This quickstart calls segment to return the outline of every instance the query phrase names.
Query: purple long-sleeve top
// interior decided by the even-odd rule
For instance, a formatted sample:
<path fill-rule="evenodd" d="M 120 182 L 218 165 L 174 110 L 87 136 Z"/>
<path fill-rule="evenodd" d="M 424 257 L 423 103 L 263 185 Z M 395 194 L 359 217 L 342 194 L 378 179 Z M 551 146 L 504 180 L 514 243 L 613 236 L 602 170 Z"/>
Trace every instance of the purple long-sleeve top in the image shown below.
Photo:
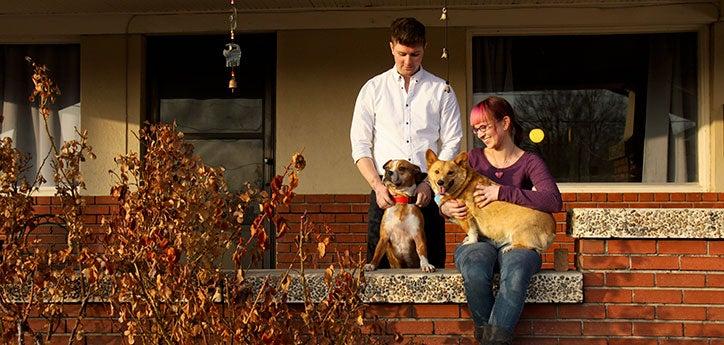
<path fill-rule="evenodd" d="M 554 179 L 541 157 L 531 152 L 526 152 L 513 164 L 507 168 L 499 169 L 493 166 L 484 155 L 482 148 L 473 148 L 468 154 L 470 166 L 484 176 L 501 185 L 499 192 L 498 199 L 549 213 L 557 212 L 562 209 L 562 197 Z"/>

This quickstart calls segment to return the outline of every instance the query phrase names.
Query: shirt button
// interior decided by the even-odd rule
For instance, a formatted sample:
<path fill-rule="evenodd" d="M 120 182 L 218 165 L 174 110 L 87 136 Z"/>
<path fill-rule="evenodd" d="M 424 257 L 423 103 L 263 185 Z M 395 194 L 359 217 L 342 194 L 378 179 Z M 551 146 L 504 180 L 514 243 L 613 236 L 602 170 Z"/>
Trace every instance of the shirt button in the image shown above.
<path fill-rule="evenodd" d="M 406 140 L 407 143 L 409 143 L 409 140 Z"/>
<path fill-rule="evenodd" d="M 406 125 L 409 125 L 409 122 L 405 122 Z"/>
<path fill-rule="evenodd" d="M 406 104 L 406 107 L 410 106 L 408 105 L 410 104 Z"/>

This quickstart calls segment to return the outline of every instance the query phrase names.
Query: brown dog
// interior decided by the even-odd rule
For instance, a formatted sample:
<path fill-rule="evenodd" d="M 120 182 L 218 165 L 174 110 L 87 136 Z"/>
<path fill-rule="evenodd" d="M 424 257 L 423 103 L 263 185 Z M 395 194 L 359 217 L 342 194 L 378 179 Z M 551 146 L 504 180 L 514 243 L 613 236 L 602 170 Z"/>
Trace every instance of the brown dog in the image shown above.
<path fill-rule="evenodd" d="M 436 268 L 428 262 L 425 236 L 423 215 L 417 206 L 409 203 L 413 196 L 418 183 L 422 182 L 422 175 L 419 167 L 405 160 L 391 160 L 384 164 L 385 173 L 383 177 L 383 182 L 395 201 L 395 205 L 385 210 L 380 225 L 380 238 L 375 250 L 372 261 L 364 266 L 365 271 L 374 271 L 385 254 L 392 268 L 420 268 L 426 272 L 433 272 Z"/>
<path fill-rule="evenodd" d="M 501 201 L 495 201 L 480 209 L 475 205 L 473 195 L 476 185 L 494 185 L 495 183 L 475 171 L 469 166 L 466 152 L 459 153 L 452 161 L 445 161 L 439 160 L 434 152 L 428 149 L 426 156 L 428 168 L 428 178 L 435 193 L 443 196 L 442 202 L 452 199 L 462 200 L 468 208 L 467 220 L 453 219 L 468 234 L 462 245 L 477 242 L 480 234 L 500 244 L 509 244 L 503 248 L 504 252 L 513 248 L 523 248 L 532 249 L 541 252 L 549 247 L 555 236 L 555 223 L 553 218 L 550 214 L 515 204 Z"/>

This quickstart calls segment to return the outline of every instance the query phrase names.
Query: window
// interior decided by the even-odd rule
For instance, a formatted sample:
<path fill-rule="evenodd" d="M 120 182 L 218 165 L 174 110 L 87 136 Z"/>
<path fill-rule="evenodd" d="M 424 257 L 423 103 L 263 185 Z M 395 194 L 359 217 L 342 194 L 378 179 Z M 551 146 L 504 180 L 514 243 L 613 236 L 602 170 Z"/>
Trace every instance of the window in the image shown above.
<path fill-rule="evenodd" d="M 46 65 L 49 69 L 51 78 L 59 86 L 61 93 L 51 107 L 51 114 L 48 120 L 48 129 L 56 146 L 59 147 L 64 141 L 78 139 L 76 128 L 80 129 L 80 50 L 78 44 L 62 45 L 0 45 L 0 99 L 2 106 L 0 113 L 1 130 L 0 137 L 10 137 L 16 148 L 22 152 L 30 154 L 30 168 L 25 175 L 28 181 L 34 181 L 38 172 L 48 181 L 43 186 L 54 186 L 52 168 L 46 158 L 53 148 L 46 132 L 45 124 L 37 106 L 30 103 L 28 99 L 33 89 L 31 78 L 33 71 L 32 66 L 26 61 L 25 56 L 31 57 L 36 63 Z"/>
<path fill-rule="evenodd" d="M 681 183 L 698 181 L 697 152 L 698 88 L 697 33 L 577 36 L 473 37 L 473 105 L 491 94 L 501 95 L 511 102 L 526 132 L 536 128 L 542 129 L 546 137 L 539 143 L 534 143 L 527 137 L 523 144 L 524 148 L 542 155 L 558 182 L 608 182 Z M 478 139 L 473 145 L 482 146 Z"/>
<path fill-rule="evenodd" d="M 222 166 L 226 169 L 224 175 L 231 192 L 241 191 L 247 181 L 259 188 L 264 188 L 274 174 L 273 167 L 273 119 L 276 59 L 276 38 L 274 34 L 246 34 L 237 36 L 236 41 L 241 47 L 242 54 L 240 66 L 236 70 L 237 89 L 233 92 L 228 88 L 229 75 L 222 52 L 229 37 L 220 35 L 149 37 L 147 41 L 148 63 L 147 75 L 149 116 L 152 121 L 169 123 L 175 121 L 184 138 L 194 146 L 194 150 L 209 166 Z M 274 245 L 273 240 L 262 264 L 264 268 L 274 267 Z M 223 260 L 222 266 L 227 268 L 233 267 L 230 256 Z M 271 239 L 275 238 L 272 227 L 268 229 Z M 248 226 L 253 217 L 248 217 L 244 225 Z M 259 212 L 255 207 L 249 211 Z"/>

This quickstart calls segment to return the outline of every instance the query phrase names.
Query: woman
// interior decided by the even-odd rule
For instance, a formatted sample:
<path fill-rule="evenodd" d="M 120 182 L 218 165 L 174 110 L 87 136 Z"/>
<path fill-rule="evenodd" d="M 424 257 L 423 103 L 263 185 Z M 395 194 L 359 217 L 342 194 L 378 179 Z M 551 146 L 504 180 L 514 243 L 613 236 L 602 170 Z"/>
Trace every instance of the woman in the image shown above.
<path fill-rule="evenodd" d="M 477 208 L 497 200 L 506 201 L 550 213 L 557 212 L 562 208 L 561 196 L 554 180 L 542 159 L 534 153 L 527 152 L 518 147 L 523 137 L 523 131 L 510 104 L 503 98 L 492 96 L 479 103 L 471 110 L 470 121 L 474 133 L 484 144 L 486 148 L 475 148 L 469 152 L 469 164 L 477 171 L 500 185 L 493 186 L 478 186 L 474 194 Z M 464 279 L 465 293 L 475 326 L 475 337 L 482 344 L 511 344 L 513 333 L 522 311 L 530 279 L 541 268 L 541 257 L 536 251 L 525 249 L 513 249 L 502 253 L 500 244 L 483 237 L 479 242 L 460 246 L 455 251 L 455 262 Z M 444 215 L 464 219 L 467 215 L 467 209 L 464 203 L 450 199 L 439 208 Z M 491 290 L 493 274 L 500 271 L 500 290 L 495 298 Z"/>

